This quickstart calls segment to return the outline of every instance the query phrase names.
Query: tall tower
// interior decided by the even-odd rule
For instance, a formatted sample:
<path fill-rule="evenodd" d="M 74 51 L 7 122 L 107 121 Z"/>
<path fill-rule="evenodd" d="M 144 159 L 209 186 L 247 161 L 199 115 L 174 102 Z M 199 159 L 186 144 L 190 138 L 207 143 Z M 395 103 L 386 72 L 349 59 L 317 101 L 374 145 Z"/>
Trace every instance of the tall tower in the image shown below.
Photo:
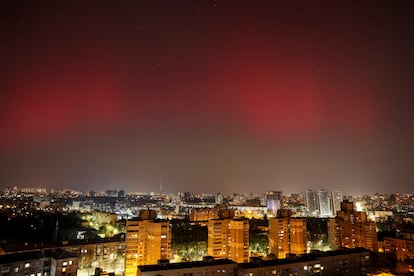
<path fill-rule="evenodd" d="M 341 210 L 341 203 L 343 200 L 343 196 L 341 191 L 336 189 L 334 190 L 332 190 L 332 201 L 333 211 L 333 215 L 336 216 L 337 212 Z"/>
<path fill-rule="evenodd" d="M 328 193 L 326 190 L 319 190 L 317 194 L 318 203 L 319 211 L 319 216 L 322 217 L 328 217 L 332 216 L 332 212 L 330 208 Z"/>
<path fill-rule="evenodd" d="M 298 254 L 298 255 L 306 253 L 307 249 L 306 236 L 306 218 L 292 218 L 290 212 L 287 210 L 280 210 L 277 217 L 269 220 L 269 242 L 270 252 L 276 255 L 276 257 L 280 259 L 285 258 L 287 254 Z"/>
<path fill-rule="evenodd" d="M 171 259 L 171 228 L 168 221 L 155 221 L 142 219 L 138 219 L 128 220 L 126 224 L 126 237 L 125 241 L 126 245 L 125 268 L 125 276 L 136 276 L 138 265 L 143 265 L 156 264 L 161 259 Z"/>
<path fill-rule="evenodd" d="M 311 190 L 307 190 L 305 193 L 306 206 L 308 211 L 308 216 L 315 217 L 317 217 L 319 213 L 318 203 L 317 199 L 317 195 L 315 191 Z"/>
<path fill-rule="evenodd" d="M 228 258 L 236 262 L 247 262 L 249 259 L 249 224 L 247 220 L 219 219 L 210 219 L 208 223 L 208 253 L 209 255 L 219 259 Z"/>

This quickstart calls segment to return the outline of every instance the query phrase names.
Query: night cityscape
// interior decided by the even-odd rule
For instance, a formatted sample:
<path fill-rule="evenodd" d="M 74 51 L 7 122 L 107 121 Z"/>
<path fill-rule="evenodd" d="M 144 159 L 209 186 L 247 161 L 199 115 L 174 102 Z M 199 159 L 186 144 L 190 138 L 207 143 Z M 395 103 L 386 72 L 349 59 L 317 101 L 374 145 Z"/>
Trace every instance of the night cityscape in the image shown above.
<path fill-rule="evenodd" d="M 413 122 L 414 1 L 366 1 L 165 0 L 132 1 L 94 0 L 4 0 L 0 5 L 0 276 L 214 276 L 341 275 L 414 275 L 414 126 Z"/>

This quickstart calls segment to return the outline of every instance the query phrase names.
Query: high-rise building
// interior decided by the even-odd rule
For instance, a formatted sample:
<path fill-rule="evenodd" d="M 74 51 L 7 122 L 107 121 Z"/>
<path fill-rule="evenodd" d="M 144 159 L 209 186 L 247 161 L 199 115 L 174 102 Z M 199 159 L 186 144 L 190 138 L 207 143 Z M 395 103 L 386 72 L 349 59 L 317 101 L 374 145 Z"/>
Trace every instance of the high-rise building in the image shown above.
<path fill-rule="evenodd" d="M 219 259 L 227 258 L 228 248 L 228 237 L 229 219 L 210 219 L 208 222 L 208 255 L 212 256 Z"/>
<path fill-rule="evenodd" d="M 267 203 L 267 211 L 269 216 L 274 216 L 276 215 L 278 210 L 281 208 L 282 192 L 280 191 L 270 191 L 266 193 Z"/>
<path fill-rule="evenodd" d="M 219 219 L 211 219 L 208 223 L 208 254 L 218 259 L 228 258 L 236 262 L 247 262 L 249 259 L 249 224 L 247 220 Z"/>
<path fill-rule="evenodd" d="M 281 259 L 285 258 L 289 254 L 296 254 L 298 255 L 306 253 L 307 249 L 306 230 L 306 218 L 295 218 L 291 217 L 290 211 L 286 210 L 280 210 L 276 218 L 271 218 L 269 221 L 269 242 L 270 252 L 274 254 L 277 258 Z"/>
<path fill-rule="evenodd" d="M 333 250 L 337 249 L 336 240 L 336 231 L 337 233 L 336 224 L 336 218 L 329 218 L 327 222 L 328 234 L 328 241 L 330 249 Z"/>
<path fill-rule="evenodd" d="M 333 215 L 336 216 L 336 213 L 341 210 L 341 203 L 343 200 L 343 196 L 341 191 L 334 189 L 336 190 L 332 190 L 332 201 Z"/>
<path fill-rule="evenodd" d="M 144 220 L 141 218 L 128 220 L 126 224 L 126 232 L 125 245 L 126 249 L 125 260 L 125 276 L 135 276 L 137 272 L 137 265 L 143 265 L 156 264 L 161 259 L 171 259 L 171 228 L 168 221 L 162 221 Z"/>
<path fill-rule="evenodd" d="M 378 251 L 378 245 L 376 229 L 376 225 L 374 221 L 369 221 L 365 212 L 354 211 L 353 202 L 347 201 L 343 201 L 341 204 L 341 211 L 338 211 L 335 219 L 335 223 L 329 223 L 330 228 L 334 227 L 334 230 L 330 229 L 329 231 L 330 235 L 335 234 L 335 246 L 338 248 L 342 247 L 353 248 L 362 247 L 374 251 Z M 333 240 L 332 236 L 329 240 Z"/>
<path fill-rule="evenodd" d="M 308 212 L 308 216 L 315 217 L 316 217 L 319 215 L 319 211 L 318 204 L 317 195 L 315 191 L 311 190 L 307 190 L 305 193 L 305 197 L 306 207 Z"/>
<path fill-rule="evenodd" d="M 229 233 L 230 243 L 230 254 L 229 258 L 234 261 L 240 263 L 245 262 L 249 260 L 249 220 L 230 220 L 230 229 Z"/>
<path fill-rule="evenodd" d="M 319 190 L 317 194 L 317 198 L 319 213 L 319 217 L 328 217 L 332 216 L 332 209 L 330 209 L 330 205 L 329 201 L 328 192 L 325 190 Z"/>

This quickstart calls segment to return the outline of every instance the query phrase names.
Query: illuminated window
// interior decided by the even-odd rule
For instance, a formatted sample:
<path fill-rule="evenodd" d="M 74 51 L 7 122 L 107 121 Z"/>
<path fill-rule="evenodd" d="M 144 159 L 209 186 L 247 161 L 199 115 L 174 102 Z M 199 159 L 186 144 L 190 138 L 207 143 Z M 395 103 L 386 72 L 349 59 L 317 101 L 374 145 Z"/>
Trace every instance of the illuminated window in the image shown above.
<path fill-rule="evenodd" d="M 30 263 L 25 263 L 25 268 L 29 268 L 30 267 Z"/>
<path fill-rule="evenodd" d="M 63 267 L 62 270 L 62 272 L 66 272 L 67 268 L 66 270 L 66 267 Z"/>
<path fill-rule="evenodd" d="M 74 264 L 73 263 L 71 260 L 67 263 L 70 265 Z"/>
<path fill-rule="evenodd" d="M 38 271 L 37 276 L 41 276 L 41 273 L 39 272 Z"/>
<path fill-rule="evenodd" d="M 69 264 L 66 262 L 67 261 L 63 262 L 63 264 L 61 265 L 66 266 Z"/>
<path fill-rule="evenodd" d="M 14 272 L 17 272 L 15 273 L 19 272 L 19 267 L 15 267 Z"/>

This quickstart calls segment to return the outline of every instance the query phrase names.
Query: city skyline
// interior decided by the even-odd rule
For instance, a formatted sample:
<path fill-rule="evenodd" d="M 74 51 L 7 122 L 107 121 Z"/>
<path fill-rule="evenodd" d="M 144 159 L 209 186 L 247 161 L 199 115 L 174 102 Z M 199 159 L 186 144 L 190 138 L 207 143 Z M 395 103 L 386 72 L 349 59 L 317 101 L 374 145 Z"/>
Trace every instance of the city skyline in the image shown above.
<path fill-rule="evenodd" d="M 0 189 L 15 186 L 38 186 L 57 189 L 94 190 L 158 191 L 173 192 L 181 191 L 215 193 L 283 191 L 288 194 L 303 192 L 310 188 L 314 190 L 339 188 L 345 194 L 365 194 L 403 192 L 413 193 L 414 133 L 411 121 L 414 116 L 411 106 L 413 85 L 410 66 L 413 62 L 413 4 L 408 1 L 389 2 L 367 1 L 356 2 L 288 1 L 124 1 L 87 1 L 27 2 L 5 1 L 0 4 L 2 15 L 0 57 Z"/>

